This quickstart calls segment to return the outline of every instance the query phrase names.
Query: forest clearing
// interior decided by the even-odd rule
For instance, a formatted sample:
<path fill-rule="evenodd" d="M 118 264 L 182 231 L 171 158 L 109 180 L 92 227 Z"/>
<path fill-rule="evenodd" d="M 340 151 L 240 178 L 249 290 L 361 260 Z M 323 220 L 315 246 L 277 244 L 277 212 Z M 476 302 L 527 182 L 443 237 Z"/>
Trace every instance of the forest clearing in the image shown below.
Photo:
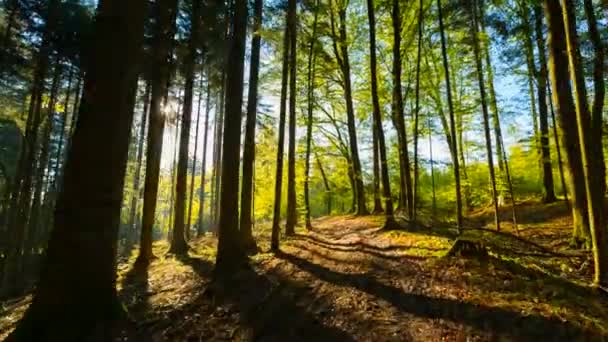
<path fill-rule="evenodd" d="M 588 257 L 567 258 L 577 252 L 568 247 L 570 221 L 562 202 L 551 204 L 525 203 L 518 208 L 522 215 L 519 235 L 509 228 L 499 235 L 491 231 L 468 231 L 460 237 L 482 241 L 490 254 L 451 258 L 447 254 L 457 236 L 450 228 L 420 228 L 413 230 L 381 232 L 383 217 L 369 216 L 360 218 L 352 216 L 324 217 L 313 221 L 314 231 L 298 230 L 295 236 L 286 241 L 281 254 L 261 253 L 252 258 L 251 268 L 235 275 L 238 285 L 211 296 L 207 291 L 211 282 L 216 240 L 209 236 L 192 241 L 190 254 L 183 257 L 165 256 L 168 246 L 164 241 L 155 244 L 155 254 L 160 256 L 144 274 L 134 271 L 132 258 L 119 265 L 118 284 L 119 293 L 133 320 L 121 333 L 135 340 L 150 341 L 405 341 L 569 340 L 601 341 L 608 338 L 608 296 L 599 294 L 583 283 L 592 271 Z M 26 297 L 3 307 L 0 323 L 0 338 L 7 335 L 31 300 Z M 269 241 L 270 226 L 258 227 L 257 241 Z M 481 215 L 474 218 L 481 221 L 489 219 Z M 268 250 L 269 244 L 261 244 L 261 250 Z"/>
<path fill-rule="evenodd" d="M 606 160 L 607 149 L 608 0 L 0 0 L 0 339 L 10 342 L 213 341 L 608 341 L 608 214 Z"/>

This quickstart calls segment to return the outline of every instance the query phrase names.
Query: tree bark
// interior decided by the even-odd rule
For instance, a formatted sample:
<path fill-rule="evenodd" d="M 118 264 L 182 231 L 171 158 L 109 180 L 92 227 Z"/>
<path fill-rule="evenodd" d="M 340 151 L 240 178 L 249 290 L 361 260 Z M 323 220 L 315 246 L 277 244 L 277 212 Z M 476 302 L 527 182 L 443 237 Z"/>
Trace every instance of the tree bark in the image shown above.
<path fill-rule="evenodd" d="M 192 210 L 194 198 L 194 187 L 196 175 L 197 159 L 198 155 L 199 135 L 200 120 L 201 108 L 203 93 L 203 73 L 201 72 L 200 78 L 197 108 L 197 112 L 195 130 L 195 143 L 193 155 L 193 160 L 191 172 L 191 179 L 189 193 L 189 197 L 188 212 L 186 222 L 186 235 L 189 240 L 192 229 L 191 225 L 192 217 Z M 201 203 L 199 201 L 199 206 Z"/>
<path fill-rule="evenodd" d="M 241 190 L 240 237 L 244 249 L 248 252 L 253 252 L 257 251 L 257 246 L 252 234 L 252 206 L 253 186 L 255 181 L 254 176 L 255 144 L 255 136 L 257 116 L 259 72 L 260 62 L 261 35 L 262 23 L 263 0 L 255 0 L 254 7 L 254 23 L 251 47 L 250 68 L 246 124 L 243 157 L 243 176 Z"/>
<path fill-rule="evenodd" d="M 33 300 L 23 318 L 8 340 L 25 341 L 62 340 L 111 340 L 111 325 L 121 309 L 116 292 L 116 250 L 124 181 L 133 111 L 131 104 L 143 36 L 145 0 L 131 1 L 101 0 L 98 7 L 94 40 L 96 44 L 92 56 L 93 60 L 86 76 L 84 96 L 80 111 L 80 117 L 66 166 L 64 184 L 55 213 L 54 228 L 48 245 L 47 256 Z M 78 321 L 77 325 L 68 323 Z M 82 314 L 86 308 L 87 314 Z"/>
<path fill-rule="evenodd" d="M 226 90 L 225 127 L 223 138 L 224 152 L 222 158 L 222 183 L 221 183 L 218 248 L 215 270 L 215 275 L 226 275 L 238 267 L 244 257 L 243 251 L 240 247 L 238 230 L 239 218 L 238 213 L 239 167 L 243 82 L 245 46 L 248 11 L 247 10 L 247 0 L 234 0 L 233 30 L 231 39 L 228 61 Z"/>
<path fill-rule="evenodd" d="M 295 157 L 296 141 L 295 137 L 296 131 L 296 100 L 297 58 L 297 7 L 296 0 L 288 0 L 288 24 L 290 40 L 289 73 L 290 73 L 289 84 L 289 131 L 288 154 L 288 173 L 287 204 L 286 235 L 290 236 L 295 234 L 295 226 L 297 223 L 295 177 L 296 179 L 295 168 Z"/>
<path fill-rule="evenodd" d="M 144 197 L 139 255 L 136 261 L 138 265 L 147 266 L 153 257 L 152 244 L 153 240 L 152 235 L 156 212 L 161 160 L 166 113 L 161 111 L 161 100 L 166 95 L 169 72 L 169 58 L 173 28 L 175 24 L 174 18 L 177 8 L 177 0 L 158 0 L 156 11 L 157 19 L 155 27 L 153 49 L 153 59 L 155 67 L 151 71 L 151 93 L 149 123 L 147 138 L 146 165 L 146 172 L 144 184 Z"/>
<path fill-rule="evenodd" d="M 462 209 L 462 198 L 461 193 L 460 172 L 458 150 L 456 135 L 457 134 L 455 126 L 454 113 L 450 81 L 449 63 L 447 54 L 446 41 L 443 20 L 441 0 L 437 0 L 438 13 L 441 41 L 442 57 L 445 74 L 446 90 L 448 104 L 450 123 L 450 127 L 452 142 L 454 156 L 452 158 L 453 162 L 455 183 L 456 199 L 456 206 L 457 229 L 460 231 L 462 227 L 463 220 Z"/>
<path fill-rule="evenodd" d="M 273 214 L 271 238 L 271 250 L 275 252 L 279 251 L 280 214 L 282 189 L 283 167 L 284 141 L 287 92 L 287 86 L 289 74 L 289 67 L 290 45 L 288 24 L 286 20 L 283 43 L 283 61 L 282 70 L 281 91 L 279 117 L 278 142 L 277 150 L 276 167 Z"/>
<path fill-rule="evenodd" d="M 206 173 L 207 151 L 209 121 L 209 119 L 211 108 L 210 104 L 211 98 L 211 92 L 209 80 L 209 76 L 208 74 L 206 88 L 207 94 L 206 101 L 204 134 L 203 141 L 203 151 L 201 173 L 201 182 L 199 196 L 199 215 L 197 231 L 200 237 L 204 232 L 204 213 L 205 193 Z"/>

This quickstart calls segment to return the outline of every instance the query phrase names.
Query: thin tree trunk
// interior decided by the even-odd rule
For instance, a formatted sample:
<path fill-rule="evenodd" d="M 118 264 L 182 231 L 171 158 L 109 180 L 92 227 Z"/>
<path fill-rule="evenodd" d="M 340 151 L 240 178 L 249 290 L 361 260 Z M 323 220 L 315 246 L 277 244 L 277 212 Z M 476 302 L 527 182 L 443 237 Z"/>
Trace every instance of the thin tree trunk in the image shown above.
<path fill-rule="evenodd" d="M 331 215 L 332 205 L 332 199 L 330 186 L 325 172 L 321 162 L 317 154 L 315 152 L 315 155 L 318 167 L 321 174 L 326 192 L 326 205 L 327 215 Z"/>
<path fill-rule="evenodd" d="M 274 196 L 273 216 L 271 238 L 271 249 L 275 252 L 279 251 L 280 216 L 283 170 L 283 164 L 284 144 L 287 91 L 287 86 L 289 74 L 289 60 L 290 52 L 289 27 L 287 18 L 285 26 L 283 44 L 283 62 L 282 69 L 281 92 L 280 102 L 279 121 L 278 140 L 276 164 L 276 170 Z"/>
<path fill-rule="evenodd" d="M 559 131 L 557 126 L 551 91 L 551 86 L 552 85 L 548 84 L 548 98 L 550 110 L 553 129 L 554 139 L 556 147 L 556 151 L 558 164 L 558 168 L 560 173 L 560 178 L 562 187 L 562 191 L 564 196 L 564 200 L 568 211 L 572 211 L 568 197 L 568 188 L 566 183 L 566 179 L 564 174 L 563 161 L 561 152 L 560 139 Z"/>
<path fill-rule="evenodd" d="M 256 0 L 254 4 L 254 23 L 251 47 L 250 68 L 247 111 L 247 116 L 243 156 L 243 175 L 241 191 L 240 238 L 244 248 L 248 253 L 257 251 L 257 246 L 252 234 L 252 208 L 253 186 L 255 182 L 254 174 L 255 146 L 255 136 L 257 116 L 259 71 L 260 61 L 261 36 L 262 22 L 263 0 Z"/>
<path fill-rule="evenodd" d="M 96 44 L 91 54 L 93 60 L 87 74 L 79 124 L 74 136 L 74 143 L 68 157 L 63 188 L 57 204 L 53 229 L 47 251 L 47 258 L 32 302 L 24 316 L 8 340 L 28 341 L 71 340 L 112 340 L 111 332 L 117 330 L 112 325 L 121 309 L 116 290 L 116 253 L 124 180 L 133 112 L 131 104 L 134 86 L 137 79 L 137 64 L 143 39 L 145 4 L 143 0 L 125 2 L 113 0 L 101 0 L 98 6 L 94 40 Z M 107 141 L 112 141 L 113 149 L 108 149 Z M 64 324 L 77 320 L 79 324 Z M 86 309 L 88 314 L 81 314 Z"/>
<path fill-rule="evenodd" d="M 435 220 L 437 213 L 436 189 L 435 183 L 434 162 L 433 154 L 432 133 L 432 122 L 429 116 L 428 122 L 429 134 L 428 133 L 429 147 L 431 174 L 432 198 L 432 220 Z"/>
<path fill-rule="evenodd" d="M 414 225 L 417 220 L 418 194 L 419 179 L 418 152 L 419 119 L 420 103 L 420 68 L 422 44 L 423 26 L 423 22 L 424 18 L 423 13 L 423 0 L 420 0 L 419 5 L 418 28 L 418 44 L 417 49 L 416 72 L 415 97 L 414 128 L 414 182 L 412 200 L 413 200 L 411 221 Z"/>
<path fill-rule="evenodd" d="M 376 120 L 372 117 L 372 137 L 373 175 L 373 194 L 374 206 L 372 214 L 377 215 L 382 214 L 383 210 L 380 198 L 380 163 L 379 158 L 378 135 L 378 127 L 376 127 Z"/>
<path fill-rule="evenodd" d="M 472 32 L 474 56 L 476 63 L 476 69 L 479 87 L 482 111 L 483 119 L 483 124 L 487 157 L 491 187 L 494 210 L 495 224 L 496 230 L 500 231 L 499 208 L 498 210 L 497 192 L 496 179 L 493 158 L 491 135 L 490 131 L 488 107 L 487 104 L 483 68 L 481 57 L 480 45 L 478 37 L 478 24 L 477 9 L 475 5 L 471 9 L 473 16 L 472 24 L 473 28 Z"/>
<path fill-rule="evenodd" d="M 186 223 L 186 235 L 189 240 L 191 232 L 192 211 L 194 196 L 194 188 L 196 173 L 197 159 L 199 140 L 199 134 L 201 106 L 202 102 L 203 92 L 203 73 L 201 72 L 200 78 L 198 99 L 197 110 L 197 116 L 195 128 L 195 143 L 193 155 L 193 163 L 191 171 L 191 179 L 189 193 L 189 198 L 188 211 Z"/>
<path fill-rule="evenodd" d="M 237 268 L 245 255 L 240 247 L 238 230 L 239 218 L 238 214 L 239 168 L 240 145 L 244 64 L 247 22 L 247 0 L 235 0 L 234 5 L 233 30 L 231 39 L 228 60 L 226 91 L 225 128 L 223 139 L 224 152 L 222 158 L 222 176 L 218 237 L 218 246 L 215 270 L 216 275 L 230 275 Z"/>
<path fill-rule="evenodd" d="M 312 137 L 313 114 L 314 102 L 315 69 L 316 61 L 315 44 L 317 37 L 318 16 L 319 8 L 319 0 L 315 0 L 314 9 L 315 13 L 314 18 L 308 60 L 307 91 L 307 122 L 306 145 L 304 191 L 305 213 L 305 222 L 306 228 L 310 230 L 312 228 L 310 206 L 310 192 L 309 188 L 310 178 L 310 161 Z"/>
<path fill-rule="evenodd" d="M 211 108 L 210 101 L 211 103 L 211 91 L 210 87 L 209 74 L 207 76 L 207 85 L 206 90 L 207 94 L 205 107 L 206 106 L 204 133 L 203 144 L 203 151 L 201 171 L 201 182 L 199 196 L 199 215 L 197 231 L 200 237 L 204 232 L 204 213 L 205 193 L 206 173 L 207 151 L 209 121 L 209 119 Z"/>
<path fill-rule="evenodd" d="M 290 44 L 289 71 L 290 75 L 289 84 L 289 90 L 290 94 L 289 101 L 289 131 L 288 154 L 288 173 L 287 204 L 286 235 L 290 236 L 295 234 L 295 226 L 297 223 L 295 177 L 296 179 L 295 158 L 296 141 L 295 137 L 296 131 L 296 100 L 297 56 L 297 7 L 296 0 L 288 0 L 288 23 L 290 38 Z"/>
<path fill-rule="evenodd" d="M 152 58 L 155 66 L 151 71 L 151 92 L 149 124 L 147 136 L 146 171 L 144 185 L 144 196 L 139 254 L 136 263 L 142 266 L 147 266 L 154 257 L 152 249 L 153 236 L 152 236 L 156 210 L 160 173 L 160 169 L 165 121 L 165 115 L 161 111 L 161 101 L 167 90 L 167 83 L 169 75 L 169 67 L 168 63 L 173 29 L 175 25 L 174 17 L 177 7 L 177 0 L 160 0 L 156 3 L 158 15 L 154 34 L 153 53 Z"/>
<path fill-rule="evenodd" d="M 538 73 L 537 84 L 539 111 L 540 135 L 540 145 L 543 175 L 543 191 L 544 189 L 543 200 L 546 203 L 550 203 L 555 201 L 554 184 L 551 159 L 549 143 L 548 112 L 546 98 L 547 80 L 548 76 L 545 47 L 545 41 L 543 34 L 542 12 L 539 6 L 535 6 L 535 27 L 537 47 L 538 51 L 540 68 Z"/>
<path fill-rule="evenodd" d="M 184 76 L 185 80 L 184 93 L 184 101 L 182 111 L 182 126 L 180 134 L 179 153 L 175 189 L 175 220 L 170 251 L 176 254 L 185 254 L 189 248 L 185 238 L 189 235 L 189 220 L 186 224 L 186 211 L 188 168 L 188 156 L 192 118 L 192 106 L 194 91 L 195 73 L 195 69 L 197 58 L 197 48 L 199 44 L 199 39 L 201 2 L 197 0 L 192 1 L 191 18 L 191 31 L 189 39 L 187 52 L 184 63 Z"/>
<path fill-rule="evenodd" d="M 458 157 L 458 149 L 456 137 L 457 132 L 456 131 L 454 117 L 454 112 L 450 82 L 449 64 L 448 60 L 446 44 L 446 40 L 443 21 L 441 0 L 437 0 L 438 14 L 441 39 L 442 53 L 443 64 L 445 73 L 446 89 L 449 113 L 450 121 L 450 127 L 454 157 L 452 159 L 453 161 L 455 184 L 457 212 L 456 211 L 457 224 L 457 228 L 460 232 L 463 222 L 461 188 L 460 177 L 460 171 Z"/>

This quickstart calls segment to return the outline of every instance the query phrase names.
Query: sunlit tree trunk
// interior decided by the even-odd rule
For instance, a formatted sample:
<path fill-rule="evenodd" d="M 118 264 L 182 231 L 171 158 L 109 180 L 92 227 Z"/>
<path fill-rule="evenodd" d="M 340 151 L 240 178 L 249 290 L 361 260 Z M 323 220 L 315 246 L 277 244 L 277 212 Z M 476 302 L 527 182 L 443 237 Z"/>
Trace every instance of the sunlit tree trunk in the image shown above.
<path fill-rule="evenodd" d="M 319 11 L 319 0 L 316 0 L 314 10 L 314 16 L 312 32 L 308 58 L 307 91 L 307 120 L 306 145 L 304 191 L 305 213 L 305 224 L 307 229 L 312 229 L 310 206 L 310 192 L 309 188 L 310 180 L 310 158 L 311 154 L 312 132 L 313 119 L 314 99 L 315 73 L 316 58 L 315 47 L 315 43 L 317 39 L 318 13 Z M 328 204 L 329 208 L 331 209 L 331 204 Z"/>
<path fill-rule="evenodd" d="M 450 128 L 454 155 L 452 156 L 454 170 L 456 197 L 456 208 L 457 228 L 459 231 L 462 227 L 463 220 L 462 211 L 462 198 L 461 193 L 460 172 L 458 156 L 458 149 L 456 137 L 457 132 L 456 132 L 454 116 L 454 110 L 452 100 L 452 92 L 450 82 L 450 74 L 449 63 L 447 54 L 446 41 L 443 20 L 441 0 L 437 0 L 438 14 L 441 41 L 442 57 L 445 74 L 446 90 L 450 121 Z"/>
<path fill-rule="evenodd" d="M 199 192 L 199 214 L 197 230 L 199 237 L 204 233 L 204 216 L 205 194 L 206 174 L 207 152 L 208 137 L 209 125 L 209 120 L 211 108 L 211 92 L 209 79 L 209 75 L 207 75 L 207 81 L 206 90 L 207 94 L 205 106 L 206 106 L 205 113 L 204 138 L 203 136 L 203 150 L 201 170 L 201 182 Z"/>
<path fill-rule="evenodd" d="M 137 80 L 137 65 L 141 50 L 145 9 L 145 1 L 141 0 L 127 2 L 112 0 L 101 0 L 98 6 L 94 40 L 96 44 L 91 54 L 93 59 L 86 76 L 85 87 L 80 116 L 65 170 L 64 184 L 55 213 L 54 228 L 48 245 L 47 256 L 33 300 L 26 313 L 9 340 L 26 341 L 56 341 L 111 340 L 112 324 L 122 309 L 116 294 L 116 252 L 125 172 L 127 161 L 131 124 L 133 116 L 132 91 Z M 112 142 L 113 149 L 108 148 L 108 141 Z"/>
<path fill-rule="evenodd" d="M 197 111 L 195 129 L 195 144 L 193 154 L 193 161 L 191 171 L 191 179 L 189 191 L 189 198 L 188 211 L 186 222 L 186 236 L 189 240 L 192 232 L 192 210 L 194 198 L 194 189 L 196 174 L 196 170 L 198 158 L 199 133 L 200 121 L 201 108 L 203 93 L 203 73 L 201 72 L 199 85 L 198 88 L 198 96 Z"/>
<path fill-rule="evenodd" d="M 416 73 L 415 96 L 414 123 L 414 179 L 413 194 L 412 198 L 413 202 L 412 209 L 413 207 L 413 214 L 411 218 L 414 225 L 417 220 L 418 198 L 419 176 L 418 148 L 419 136 L 419 126 L 420 104 L 420 70 L 422 46 L 424 13 L 423 0 L 420 0 L 419 4 L 418 27 L 418 40 L 416 64 Z"/>
<path fill-rule="evenodd" d="M 151 88 L 149 123 L 147 138 L 146 163 L 146 171 L 144 185 L 144 195 L 139 253 L 136 263 L 143 266 L 147 266 L 154 256 L 152 250 L 152 235 L 156 212 L 164 129 L 165 125 L 165 114 L 161 110 L 161 102 L 167 91 L 167 83 L 169 75 L 169 67 L 168 62 L 174 24 L 173 20 L 177 7 L 177 0 L 161 0 L 156 3 L 157 17 L 154 31 L 153 54 L 152 58 L 155 67 L 151 69 L 151 74 L 150 78 Z"/>
<path fill-rule="evenodd" d="M 220 200 L 220 208 L 218 232 L 218 245 L 215 272 L 216 276 L 229 275 L 242 261 L 244 254 L 239 242 L 238 223 L 239 225 L 238 207 L 240 146 L 243 84 L 247 21 L 248 13 L 246 0 L 234 0 L 233 32 L 229 41 L 230 47 L 227 63 L 231 66 L 227 69 L 225 121 L 225 128 L 223 136 L 224 152 L 222 158 L 222 178 Z"/>
<path fill-rule="evenodd" d="M 279 117 L 278 142 L 277 151 L 275 184 L 272 228 L 271 237 L 271 249 L 276 253 L 279 249 L 280 215 L 283 173 L 283 162 L 285 131 L 285 124 L 287 92 L 287 88 L 289 73 L 290 40 L 289 35 L 288 18 L 286 20 L 283 43 L 283 61 L 282 70 L 281 91 Z"/>
<path fill-rule="evenodd" d="M 254 4 L 254 23 L 251 47 L 250 68 L 248 97 L 244 147 L 243 154 L 243 171 L 241 192 L 240 233 L 240 239 L 245 250 L 250 253 L 257 251 L 257 246 L 252 234 L 252 204 L 254 177 L 255 143 L 255 135 L 257 118 L 258 96 L 261 38 L 262 20 L 263 4 L 263 0 L 256 0 Z"/>

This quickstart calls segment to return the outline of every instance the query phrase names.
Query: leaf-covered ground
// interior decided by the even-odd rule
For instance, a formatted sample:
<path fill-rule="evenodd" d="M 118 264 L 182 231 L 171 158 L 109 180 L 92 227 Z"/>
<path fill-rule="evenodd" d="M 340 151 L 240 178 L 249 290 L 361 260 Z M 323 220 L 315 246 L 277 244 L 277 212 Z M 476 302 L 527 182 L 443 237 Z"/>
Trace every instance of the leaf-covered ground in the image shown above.
<path fill-rule="evenodd" d="M 489 251 L 489 255 L 469 258 L 444 256 L 456 238 L 455 231 L 436 223 L 390 232 L 381 231 L 382 217 L 329 217 L 316 220 L 312 233 L 300 228 L 296 236 L 284 240 L 281 254 L 261 253 L 252 258 L 251 269 L 235 274 L 229 286 L 214 284 L 209 291 L 216 239 L 207 237 L 194 241 L 188 258 L 164 256 L 167 246 L 161 242 L 154 247 L 159 257 L 146 272 L 135 272 L 128 262 L 121 264 L 119 272 L 119 292 L 135 323 L 125 335 L 134 340 L 155 341 L 508 341 L 571 341 L 608 340 L 608 297 L 583 285 L 590 277 L 590 265 L 585 252 L 568 250 L 569 220 L 562 203 L 547 205 L 528 203 L 520 205 L 518 232 L 510 225 L 504 225 L 502 234 L 476 229 L 463 231 L 464 238 L 482 241 Z M 0 323 L 1 337 L 6 335 L 29 302 L 26 298 L 4 304 Z M 490 219 L 486 212 L 473 215 L 466 226 L 483 228 Z M 268 232 L 266 227 L 258 227 L 260 248 L 267 251 Z"/>

